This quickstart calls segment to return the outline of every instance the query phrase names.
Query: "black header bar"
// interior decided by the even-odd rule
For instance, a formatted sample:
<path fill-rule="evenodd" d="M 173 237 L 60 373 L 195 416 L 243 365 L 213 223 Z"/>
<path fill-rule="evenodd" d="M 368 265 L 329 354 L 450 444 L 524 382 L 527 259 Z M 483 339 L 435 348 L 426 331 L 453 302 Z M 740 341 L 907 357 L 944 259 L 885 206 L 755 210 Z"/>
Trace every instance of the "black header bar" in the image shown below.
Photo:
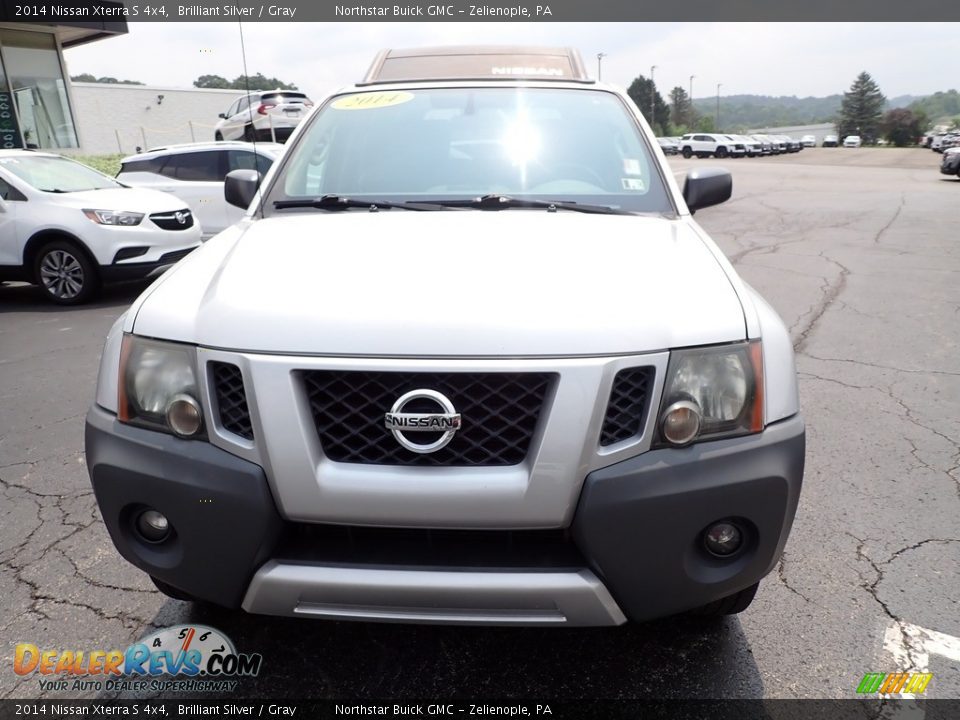
<path fill-rule="evenodd" d="M 914 21 L 918 18 L 934 19 L 939 23 L 960 20 L 960 1 L 956 0 L 851 0 L 806 0 L 802 2 L 783 0 L 687 0 L 681 3 L 652 0 L 443 0 L 438 2 L 357 0 L 334 1 L 324 0 L 280 0 L 274 3 L 255 0 L 183 0 L 177 3 L 166 0 L 59 0 L 0 0 L 0 22 L 59 24 L 82 22 L 238 22 L 430 22 L 505 22 L 730 21 L 804 21 L 841 22 Z"/>

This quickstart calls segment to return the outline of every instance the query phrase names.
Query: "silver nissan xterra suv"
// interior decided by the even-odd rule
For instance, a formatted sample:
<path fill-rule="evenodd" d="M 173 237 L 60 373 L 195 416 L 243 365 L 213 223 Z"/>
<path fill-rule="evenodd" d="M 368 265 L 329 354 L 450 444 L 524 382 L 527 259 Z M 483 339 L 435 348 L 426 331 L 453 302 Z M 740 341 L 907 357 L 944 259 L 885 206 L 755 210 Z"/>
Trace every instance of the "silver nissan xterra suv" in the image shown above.
<path fill-rule="evenodd" d="M 86 424 L 87 464 L 102 516 L 119 552 L 171 596 L 275 615 L 398 622 L 601 626 L 689 611 L 726 615 L 744 610 L 783 552 L 798 502 L 805 459 L 792 342 L 777 313 L 742 280 L 691 214 L 731 197 L 732 177 L 720 168 L 690 170 L 681 191 L 645 119 L 623 91 L 588 79 L 578 52 L 562 48 L 469 47 L 382 51 L 363 81 L 324 99 L 293 133 L 285 154 L 262 179 L 254 170 L 233 171 L 224 186 L 227 201 L 249 208 L 244 219 L 207 242 L 146 290 L 112 328 L 105 343 L 96 398 Z"/>

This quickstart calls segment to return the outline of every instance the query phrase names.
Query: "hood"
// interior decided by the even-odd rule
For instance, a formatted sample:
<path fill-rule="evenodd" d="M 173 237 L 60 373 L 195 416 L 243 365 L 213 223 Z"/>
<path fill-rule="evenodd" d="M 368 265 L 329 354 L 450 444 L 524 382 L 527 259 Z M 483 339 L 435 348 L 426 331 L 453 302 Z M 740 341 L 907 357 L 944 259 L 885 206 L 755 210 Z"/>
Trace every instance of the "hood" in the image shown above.
<path fill-rule="evenodd" d="M 81 209 L 128 211 L 148 214 L 181 210 L 188 207 L 187 203 L 164 192 L 142 188 L 111 188 L 113 189 L 91 190 L 48 195 L 56 199 L 57 204 L 71 206 Z"/>
<path fill-rule="evenodd" d="M 246 222 L 215 237 L 164 276 L 140 303 L 133 329 L 138 334 L 226 349 L 296 354 L 412 356 L 502 356 L 624 354 L 744 339 L 744 312 L 729 279 L 689 220 L 512 209 L 504 211 L 381 211 L 313 212 Z"/>

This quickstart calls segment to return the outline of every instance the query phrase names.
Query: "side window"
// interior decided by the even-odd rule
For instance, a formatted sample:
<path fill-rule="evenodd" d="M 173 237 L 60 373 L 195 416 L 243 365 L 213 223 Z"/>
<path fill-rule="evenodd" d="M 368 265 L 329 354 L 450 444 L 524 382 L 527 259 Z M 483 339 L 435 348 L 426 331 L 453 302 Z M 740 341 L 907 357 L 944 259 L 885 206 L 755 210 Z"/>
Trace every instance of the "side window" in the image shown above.
<path fill-rule="evenodd" d="M 246 96 L 240 99 L 238 108 L 236 112 L 239 113 L 247 110 L 252 100 L 251 96 Z"/>
<path fill-rule="evenodd" d="M 229 157 L 228 172 L 239 169 L 254 169 L 262 175 L 266 173 L 271 166 L 273 161 L 269 158 L 265 156 L 246 151 L 230 150 Z"/>
<path fill-rule="evenodd" d="M 225 113 L 226 117 L 231 117 L 237 113 L 240 103 L 239 99 L 235 101 Z"/>
<path fill-rule="evenodd" d="M 693 136 L 689 134 L 682 136 L 681 140 L 687 141 L 691 140 Z"/>
<path fill-rule="evenodd" d="M 15 188 L 4 180 L 3 178 L 0 178 L 0 198 L 7 201 L 25 201 L 26 197 Z"/>
<path fill-rule="evenodd" d="M 696 135 L 693 140 L 700 141 L 709 141 L 712 139 L 708 136 L 704 135 Z"/>
<path fill-rule="evenodd" d="M 184 181 L 206 181 L 211 182 L 222 181 L 225 174 L 224 151 L 214 151 L 210 152 L 203 152 L 185 153 L 171 156 L 163 169 L 162 175 Z"/>
<path fill-rule="evenodd" d="M 140 172 L 159 174 L 163 174 L 163 168 L 167 160 L 165 157 L 157 157 L 147 160 L 131 161 L 123 164 L 119 174 L 127 173 Z"/>

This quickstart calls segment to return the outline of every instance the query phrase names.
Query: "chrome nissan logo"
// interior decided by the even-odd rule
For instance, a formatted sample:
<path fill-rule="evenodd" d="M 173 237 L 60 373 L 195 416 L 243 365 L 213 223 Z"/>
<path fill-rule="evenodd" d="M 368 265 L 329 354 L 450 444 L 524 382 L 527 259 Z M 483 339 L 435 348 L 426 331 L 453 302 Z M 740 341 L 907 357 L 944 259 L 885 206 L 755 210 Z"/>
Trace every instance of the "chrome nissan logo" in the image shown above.
<path fill-rule="evenodd" d="M 187 221 L 187 214 L 181 211 L 175 212 L 175 218 L 180 225 L 185 225 Z"/>
<path fill-rule="evenodd" d="M 424 454 L 435 452 L 446 446 L 452 439 L 461 426 L 461 416 L 456 411 L 451 401 L 442 393 L 427 389 L 417 389 L 402 395 L 393 405 L 390 411 L 385 414 L 384 424 L 402 446 L 415 453 Z M 404 413 L 403 408 L 413 400 L 425 399 L 436 403 L 440 412 L 434 413 Z M 407 438 L 404 433 L 441 432 L 442 436 L 435 441 L 427 444 L 414 443 Z"/>

